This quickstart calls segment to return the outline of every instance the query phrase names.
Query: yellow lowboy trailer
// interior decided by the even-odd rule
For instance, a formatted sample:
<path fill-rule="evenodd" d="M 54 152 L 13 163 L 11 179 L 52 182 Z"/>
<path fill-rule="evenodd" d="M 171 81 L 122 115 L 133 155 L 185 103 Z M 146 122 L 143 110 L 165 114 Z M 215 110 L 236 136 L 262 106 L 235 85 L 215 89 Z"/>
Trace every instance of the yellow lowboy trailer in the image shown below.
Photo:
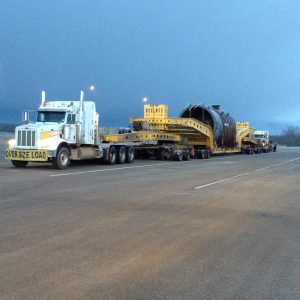
<path fill-rule="evenodd" d="M 218 146 L 214 140 L 214 132 L 212 127 L 194 118 L 168 118 L 168 105 L 162 105 L 144 104 L 144 117 L 134 117 L 129 120 L 133 125 L 133 131 L 129 133 L 113 134 L 107 134 L 100 137 L 105 142 L 114 142 L 116 143 L 133 142 L 137 153 L 142 152 L 144 158 L 147 153 L 161 159 L 165 159 L 169 158 L 173 155 L 175 159 L 181 160 L 181 156 L 175 153 L 182 152 L 182 159 L 188 159 L 191 157 L 205 158 L 209 158 L 211 154 L 238 153 L 245 152 L 245 149 L 256 143 L 256 141 L 247 137 L 256 130 L 249 127 L 249 122 L 236 122 L 236 129 L 235 142 L 232 147 Z"/>

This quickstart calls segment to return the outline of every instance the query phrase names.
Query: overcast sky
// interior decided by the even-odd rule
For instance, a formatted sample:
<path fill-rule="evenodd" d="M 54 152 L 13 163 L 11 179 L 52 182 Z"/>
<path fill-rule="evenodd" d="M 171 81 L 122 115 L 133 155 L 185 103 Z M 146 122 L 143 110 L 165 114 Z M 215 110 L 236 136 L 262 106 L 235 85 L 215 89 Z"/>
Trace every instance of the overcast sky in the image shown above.
<path fill-rule="evenodd" d="M 95 99 L 102 126 L 128 126 L 130 116 L 142 116 L 142 99 L 147 96 L 152 104 L 168 103 L 171 116 L 177 116 L 188 103 L 220 104 L 224 111 L 228 112 L 238 121 L 250 120 L 252 126 L 258 129 L 269 129 L 273 133 L 279 133 L 289 125 L 300 126 L 300 1 L 210 0 L 180 1 L 170 0 L 148 1 L 120 0 L 116 1 L 36 0 L 26 1 L 0 0 L 0 122 L 19 123 L 23 109 L 35 109 L 39 105 L 41 89 L 45 89 L 47 99 L 79 99 L 80 89 L 86 90 L 86 99 Z M 95 93 L 90 92 L 88 88 L 93 83 L 96 87 Z"/>

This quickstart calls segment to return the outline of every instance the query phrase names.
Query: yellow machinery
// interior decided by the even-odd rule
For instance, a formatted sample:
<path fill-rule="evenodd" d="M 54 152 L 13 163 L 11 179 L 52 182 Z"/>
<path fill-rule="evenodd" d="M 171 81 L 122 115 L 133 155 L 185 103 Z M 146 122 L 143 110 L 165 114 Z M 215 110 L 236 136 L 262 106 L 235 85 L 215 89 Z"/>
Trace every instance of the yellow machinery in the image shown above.
<path fill-rule="evenodd" d="M 238 147 L 241 148 L 245 142 L 252 144 L 257 144 L 257 142 L 256 140 L 249 137 L 250 134 L 255 132 L 255 129 L 251 128 L 249 122 L 237 122 L 236 124 L 236 128 L 237 132 L 236 139 Z"/>
<path fill-rule="evenodd" d="M 144 104 L 144 118 L 131 118 L 130 122 L 134 124 L 136 122 L 145 122 L 149 124 L 152 130 L 171 133 L 176 135 L 180 137 L 181 141 L 185 144 L 194 145 L 200 145 L 205 146 L 211 148 L 213 145 L 213 133 L 212 128 L 205 124 L 195 119 L 191 118 L 168 118 L 168 105 L 154 105 Z"/>
<path fill-rule="evenodd" d="M 250 127 L 249 122 L 236 122 L 236 146 L 231 148 L 225 148 L 217 147 L 214 143 L 213 129 L 209 126 L 193 118 L 170 118 L 168 115 L 168 105 L 160 104 L 161 105 L 149 104 L 144 104 L 144 117 L 135 117 L 130 119 L 130 121 L 133 125 L 134 130 L 129 133 L 103 135 L 102 140 L 106 142 L 124 143 L 125 142 L 148 143 L 152 141 L 156 141 L 162 143 L 171 143 L 180 145 L 184 145 L 190 149 L 194 147 L 208 150 L 212 153 L 234 153 L 241 152 L 245 143 L 255 145 L 257 142 L 253 139 L 249 138 L 249 134 L 254 132 L 255 130 Z"/>
<path fill-rule="evenodd" d="M 131 118 L 130 122 L 134 124 L 139 123 L 147 123 L 149 126 L 149 130 L 142 130 L 134 131 L 131 133 L 105 135 L 101 138 L 105 141 L 121 142 L 124 141 L 139 141 L 154 140 L 176 142 L 180 142 L 186 144 L 192 142 L 194 144 L 201 145 L 209 147 L 213 147 L 213 133 L 211 127 L 208 126 L 195 119 L 187 118 L 168 118 L 168 105 L 154 105 L 144 104 L 144 118 Z"/>

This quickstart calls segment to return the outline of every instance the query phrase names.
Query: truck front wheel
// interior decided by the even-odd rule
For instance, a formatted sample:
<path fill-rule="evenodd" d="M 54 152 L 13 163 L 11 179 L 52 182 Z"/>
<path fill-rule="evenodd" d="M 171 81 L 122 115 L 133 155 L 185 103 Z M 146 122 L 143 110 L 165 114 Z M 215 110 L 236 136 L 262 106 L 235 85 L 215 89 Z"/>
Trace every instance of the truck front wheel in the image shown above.
<path fill-rule="evenodd" d="M 58 151 L 56 156 L 53 160 L 53 166 L 57 169 L 61 169 L 59 170 L 66 169 L 70 164 L 70 153 L 68 149 L 64 147 L 61 147 Z"/>
<path fill-rule="evenodd" d="M 28 162 L 29 161 L 27 161 L 11 160 L 11 161 L 14 167 L 15 166 L 17 168 L 25 168 L 27 166 Z"/>

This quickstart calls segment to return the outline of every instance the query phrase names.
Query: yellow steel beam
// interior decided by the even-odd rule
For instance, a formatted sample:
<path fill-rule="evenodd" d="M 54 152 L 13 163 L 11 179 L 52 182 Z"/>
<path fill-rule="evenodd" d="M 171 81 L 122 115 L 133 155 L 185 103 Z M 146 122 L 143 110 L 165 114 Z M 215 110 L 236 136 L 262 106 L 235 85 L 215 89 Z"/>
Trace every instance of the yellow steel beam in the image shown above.
<path fill-rule="evenodd" d="M 179 142 L 182 140 L 181 135 L 163 132 L 156 131 L 158 132 L 148 131 L 138 131 L 138 132 L 119 134 L 110 134 L 101 136 L 102 140 L 108 142 L 133 142 L 154 141 L 162 141 Z"/>
<path fill-rule="evenodd" d="M 246 137 L 244 138 L 243 139 L 244 144 L 245 142 L 255 144 L 256 145 L 260 143 L 255 139 L 247 137 Z"/>
<path fill-rule="evenodd" d="M 132 123 L 135 121 L 144 121 L 149 123 L 152 127 L 153 128 L 166 131 L 172 130 L 174 131 L 179 130 L 183 127 L 185 127 L 189 129 L 193 129 L 195 132 L 199 132 L 207 136 L 212 137 L 212 131 L 211 127 L 195 119 L 191 118 L 163 118 L 159 119 L 139 118 L 131 118 L 130 121 Z"/>
<path fill-rule="evenodd" d="M 205 137 L 205 142 L 207 146 L 212 147 L 213 145 L 213 132 L 211 127 L 195 119 L 191 118 L 157 118 L 153 119 L 147 118 L 131 118 L 130 121 L 132 123 L 135 121 L 141 121 L 148 122 L 153 129 L 159 130 L 164 132 L 177 133 L 183 136 L 190 134 L 195 134 L 199 137 Z"/>
<path fill-rule="evenodd" d="M 245 128 L 238 130 L 237 129 L 236 140 L 236 141 L 239 147 L 241 147 L 244 140 L 250 133 L 254 133 L 255 131 L 255 129 L 248 127 L 249 128 Z"/>

